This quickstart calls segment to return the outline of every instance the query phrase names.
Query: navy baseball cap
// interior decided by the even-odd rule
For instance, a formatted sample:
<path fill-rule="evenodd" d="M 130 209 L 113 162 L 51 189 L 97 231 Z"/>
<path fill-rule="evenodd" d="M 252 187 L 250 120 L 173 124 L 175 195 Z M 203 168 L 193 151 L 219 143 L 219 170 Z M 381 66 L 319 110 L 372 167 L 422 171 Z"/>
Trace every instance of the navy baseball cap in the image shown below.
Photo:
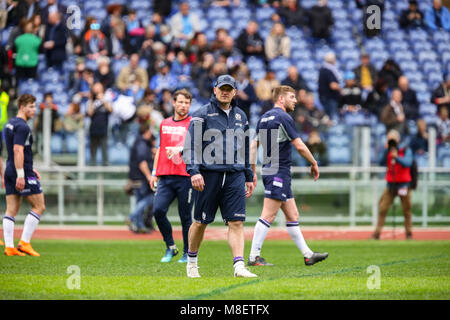
<path fill-rule="evenodd" d="M 230 86 L 234 89 L 236 89 L 236 84 L 235 80 L 232 76 L 228 75 L 222 75 L 217 78 L 217 79 L 215 87 L 219 87 L 219 88 L 225 85 L 229 85 Z"/>

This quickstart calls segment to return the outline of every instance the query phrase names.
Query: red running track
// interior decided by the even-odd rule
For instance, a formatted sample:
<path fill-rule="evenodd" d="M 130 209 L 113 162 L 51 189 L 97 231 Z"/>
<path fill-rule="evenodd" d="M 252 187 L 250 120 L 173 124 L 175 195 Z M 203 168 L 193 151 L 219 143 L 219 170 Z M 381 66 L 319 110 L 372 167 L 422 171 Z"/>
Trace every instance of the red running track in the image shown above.
<path fill-rule="evenodd" d="M 37 228 L 32 239 L 84 239 L 88 240 L 92 239 L 105 240 L 163 240 L 159 231 L 155 231 L 150 234 L 135 234 L 131 232 L 125 227 L 116 227 L 52 226 L 43 226 Z M 370 238 L 374 230 L 367 227 L 357 227 L 353 228 L 345 227 L 304 227 L 302 230 L 304 237 L 309 240 L 366 240 Z M 450 240 L 450 228 L 415 228 L 413 231 L 413 239 L 418 240 Z M 227 229 L 223 227 L 208 227 L 205 233 L 205 239 L 210 240 L 227 240 Z M 381 239 L 390 240 L 405 240 L 405 235 L 404 230 L 400 228 L 393 229 L 389 228 L 385 228 L 381 235 Z M 267 239 L 282 240 L 289 240 L 290 238 L 285 228 L 279 227 L 273 227 L 268 232 Z M 244 227 L 245 240 L 251 240 L 253 236 L 253 227 Z M 175 240 L 182 240 L 181 228 L 174 227 L 173 234 Z M 15 239 L 20 238 L 22 230 L 19 228 L 15 230 Z M 2 235 L 4 230 L 0 229 Z"/>

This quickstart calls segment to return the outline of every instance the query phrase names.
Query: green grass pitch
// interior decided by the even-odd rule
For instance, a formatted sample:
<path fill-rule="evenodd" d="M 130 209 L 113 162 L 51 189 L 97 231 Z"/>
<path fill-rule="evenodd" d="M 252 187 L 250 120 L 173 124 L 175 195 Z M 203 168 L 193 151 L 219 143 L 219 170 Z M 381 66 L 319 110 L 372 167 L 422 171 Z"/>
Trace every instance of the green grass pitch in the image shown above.
<path fill-rule="evenodd" d="M 450 299 L 450 243 L 445 241 L 308 241 L 314 251 L 328 251 L 329 259 L 307 268 L 300 253 L 292 242 L 268 240 L 264 245 L 263 255 L 275 267 L 254 267 L 250 269 L 260 277 L 251 279 L 233 278 L 232 257 L 226 241 L 204 241 L 199 253 L 200 279 L 186 278 L 185 265 L 177 262 L 178 256 L 173 262 L 166 264 L 158 263 L 164 252 L 163 241 L 126 241 L 34 240 L 32 245 L 41 253 L 41 257 L 12 257 L 0 256 L 0 299 L 194 299 L 235 300 L 348 299 Z M 80 271 L 79 288 L 68 289 L 67 284 L 75 284 L 73 274 L 68 274 L 68 266 L 77 265 Z M 372 265 L 379 266 L 379 288 L 368 289 L 368 283 L 376 286 L 375 273 L 369 272 L 367 268 Z M 246 257 L 247 259 L 251 243 L 246 241 Z"/>

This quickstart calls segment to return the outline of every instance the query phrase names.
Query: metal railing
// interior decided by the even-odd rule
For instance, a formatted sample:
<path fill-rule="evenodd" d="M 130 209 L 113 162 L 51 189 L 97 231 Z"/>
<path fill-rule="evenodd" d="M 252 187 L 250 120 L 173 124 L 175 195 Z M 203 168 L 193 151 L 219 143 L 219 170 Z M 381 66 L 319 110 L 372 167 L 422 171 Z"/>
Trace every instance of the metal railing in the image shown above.
<path fill-rule="evenodd" d="M 113 222 L 123 222 L 133 208 L 134 203 L 133 197 L 127 198 L 122 190 L 127 180 L 128 167 L 124 166 L 93 167 L 63 166 L 38 166 L 37 169 L 41 172 L 42 178 L 41 184 L 46 195 L 46 206 L 45 221 L 63 224 L 70 223 L 90 222 L 100 225 Z M 321 177 L 315 182 L 307 176 L 310 168 L 304 167 L 293 167 L 292 189 L 296 197 L 308 194 L 314 197 L 320 195 L 347 194 L 349 206 L 346 214 L 332 214 L 324 215 L 319 212 L 310 215 L 300 214 L 301 222 L 312 223 L 343 223 L 353 227 L 360 223 L 375 225 L 377 218 L 379 196 L 386 185 L 384 175 L 386 168 L 382 167 L 350 167 L 320 167 Z M 429 216 L 429 204 L 433 202 L 436 190 L 442 193 L 445 199 L 444 203 L 450 203 L 450 168 L 423 168 L 418 170 L 420 171 L 418 187 L 412 198 L 421 208 L 421 212 L 413 211 L 413 222 L 419 223 L 425 228 L 431 223 L 450 223 L 450 207 L 443 207 L 439 214 Z M 92 201 L 95 201 L 95 209 L 93 213 L 80 212 L 67 214 L 66 209 L 66 188 L 75 189 L 75 198 L 79 190 L 95 190 L 95 195 L 88 192 Z M 248 214 L 247 221 L 256 222 L 262 206 L 260 202 L 256 204 L 258 213 Z M 265 192 L 260 178 L 254 195 L 262 196 Z M 169 221 L 179 221 L 178 215 L 169 212 Z M 105 213 L 105 204 L 113 199 L 116 204 L 110 204 L 109 209 Z M 357 206 L 363 204 L 367 207 L 370 202 L 370 209 L 358 210 Z M 283 225 L 283 217 L 279 214 L 278 223 Z M 403 218 L 401 214 L 394 218 L 400 222 Z M 79 198 L 80 205 L 86 200 Z M 299 174 L 306 177 L 296 178 Z M 363 214 L 356 213 L 363 210 Z M 52 199 L 48 200 L 51 193 Z M 118 208 L 118 202 L 122 205 Z M 334 175 L 339 177 L 329 177 Z"/>

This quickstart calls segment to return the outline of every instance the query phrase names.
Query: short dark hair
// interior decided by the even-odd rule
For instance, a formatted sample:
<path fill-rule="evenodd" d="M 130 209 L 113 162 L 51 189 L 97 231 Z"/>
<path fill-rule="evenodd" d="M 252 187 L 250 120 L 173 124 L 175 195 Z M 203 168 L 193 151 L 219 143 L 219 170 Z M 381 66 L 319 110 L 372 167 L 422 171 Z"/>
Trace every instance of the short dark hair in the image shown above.
<path fill-rule="evenodd" d="M 19 95 L 17 102 L 19 108 L 19 110 L 21 106 L 25 106 L 30 103 L 34 103 L 36 101 L 36 97 L 30 94 L 24 94 L 20 96 Z"/>
<path fill-rule="evenodd" d="M 182 89 L 175 91 L 175 93 L 173 95 L 173 100 L 176 101 L 178 96 L 178 95 L 182 95 L 191 102 L 192 100 L 192 94 L 186 89 Z"/>

